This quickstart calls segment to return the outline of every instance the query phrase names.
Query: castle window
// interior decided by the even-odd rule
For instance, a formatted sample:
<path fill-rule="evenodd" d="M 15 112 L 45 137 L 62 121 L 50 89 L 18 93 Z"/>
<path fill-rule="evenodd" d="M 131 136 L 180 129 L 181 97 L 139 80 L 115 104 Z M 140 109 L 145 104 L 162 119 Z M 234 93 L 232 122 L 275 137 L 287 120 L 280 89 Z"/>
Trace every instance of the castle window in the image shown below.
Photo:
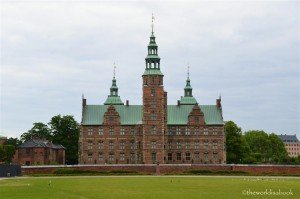
<path fill-rule="evenodd" d="M 103 141 L 99 141 L 98 145 L 98 149 L 101 150 L 105 149 L 104 148 L 104 142 Z"/>
<path fill-rule="evenodd" d="M 176 147 L 177 149 L 181 149 L 181 142 L 179 141 L 176 142 Z"/>
<path fill-rule="evenodd" d="M 125 143 L 126 142 L 122 141 L 120 143 L 120 150 L 124 150 L 125 148 Z"/>
<path fill-rule="evenodd" d="M 101 127 L 99 127 L 98 132 L 99 135 L 103 135 L 103 128 Z"/>
<path fill-rule="evenodd" d="M 112 150 L 114 149 L 114 145 L 113 141 L 110 141 L 109 144 L 109 149 Z"/>
<path fill-rule="evenodd" d="M 218 142 L 219 141 L 215 140 L 213 142 L 213 149 L 216 149 L 217 151 L 218 147 Z"/>
<path fill-rule="evenodd" d="M 152 161 L 156 161 L 156 153 L 152 153 L 151 155 Z"/>
<path fill-rule="evenodd" d="M 151 78 L 151 83 L 154 84 L 155 80 L 154 81 L 154 77 Z"/>
<path fill-rule="evenodd" d="M 89 153 L 88 156 L 88 161 L 91 162 L 92 162 L 92 153 Z"/>
<path fill-rule="evenodd" d="M 190 128 L 188 127 L 186 127 L 186 135 L 190 135 Z"/>
<path fill-rule="evenodd" d="M 150 115 L 150 119 L 152 120 L 156 120 L 156 114 L 151 113 L 153 114 Z"/>
<path fill-rule="evenodd" d="M 194 129 L 194 135 L 199 135 L 199 129 L 200 128 L 196 127 Z"/>
<path fill-rule="evenodd" d="M 130 134 L 133 135 L 134 135 L 134 129 L 133 125 L 130 129 Z"/>
<path fill-rule="evenodd" d="M 109 122 L 113 122 L 114 121 L 114 117 L 109 117 Z"/>
<path fill-rule="evenodd" d="M 150 103 L 150 107 L 152 108 L 156 108 L 156 103 L 152 101 Z"/>
<path fill-rule="evenodd" d="M 186 141 L 186 149 L 190 149 L 190 142 L 188 141 Z"/>
<path fill-rule="evenodd" d="M 203 158 L 204 156 L 204 161 L 207 162 L 208 160 L 208 153 L 206 152 L 204 152 Z"/>
<path fill-rule="evenodd" d="M 172 141 L 169 141 L 168 144 L 168 149 L 172 149 Z"/>
<path fill-rule="evenodd" d="M 204 140 L 203 143 L 203 147 L 204 149 L 208 149 L 209 142 L 207 141 L 209 140 Z"/>
<path fill-rule="evenodd" d="M 109 133 L 111 136 L 114 135 L 114 127 L 110 127 L 109 129 Z"/>
<path fill-rule="evenodd" d="M 195 151 L 197 149 L 199 149 L 199 141 L 195 141 L 194 143 L 194 147 Z"/>
<path fill-rule="evenodd" d="M 152 141 L 151 144 L 151 149 L 156 149 L 156 141 Z"/>
<path fill-rule="evenodd" d="M 168 135 L 172 135 L 172 129 L 170 127 L 168 130 Z"/>
<path fill-rule="evenodd" d="M 176 135 L 181 135 L 181 131 L 180 127 L 177 127 L 176 130 Z"/>
<path fill-rule="evenodd" d="M 135 154 L 133 153 L 130 154 L 130 159 L 131 161 L 135 161 Z"/>
<path fill-rule="evenodd" d="M 186 155 L 186 160 L 189 161 L 190 159 L 190 152 L 187 152 Z"/>
<path fill-rule="evenodd" d="M 114 161 L 114 154 L 109 154 L 109 161 Z"/>
<path fill-rule="evenodd" d="M 204 135 L 208 135 L 208 129 L 206 128 L 204 128 Z"/>
<path fill-rule="evenodd" d="M 135 149 L 135 143 L 133 139 L 130 143 L 130 147 L 132 151 L 133 150 Z"/>
<path fill-rule="evenodd" d="M 125 160 L 125 154 L 124 153 L 120 153 L 120 160 L 123 161 Z"/>
<path fill-rule="evenodd" d="M 214 162 L 217 162 L 218 160 L 218 154 L 213 154 L 213 158 Z"/>
<path fill-rule="evenodd" d="M 156 134 L 156 126 L 152 126 L 151 130 L 151 134 L 154 134 L 152 135 Z"/>
<path fill-rule="evenodd" d="M 88 128 L 88 136 L 92 136 L 93 134 L 93 128 Z"/>
<path fill-rule="evenodd" d="M 199 123 L 199 117 L 197 116 L 195 116 L 195 123 Z"/>
<path fill-rule="evenodd" d="M 181 160 L 181 153 L 176 153 L 176 156 L 177 160 Z"/>
<path fill-rule="evenodd" d="M 199 160 L 199 152 L 195 152 L 194 157 L 195 160 Z"/>
<path fill-rule="evenodd" d="M 172 153 L 168 153 L 168 161 L 172 161 Z"/>
<path fill-rule="evenodd" d="M 88 143 L 88 149 L 91 150 L 93 149 L 93 143 L 94 142 L 90 141 Z"/>
<path fill-rule="evenodd" d="M 213 135 L 217 135 L 218 133 L 217 128 L 215 126 L 213 129 Z"/>
<path fill-rule="evenodd" d="M 151 96 L 155 96 L 155 89 L 153 88 L 151 88 Z"/>
<path fill-rule="evenodd" d="M 102 161 L 103 159 L 103 154 L 101 153 L 99 153 L 99 161 Z"/>
<path fill-rule="evenodd" d="M 121 127 L 120 131 L 120 135 L 125 135 L 125 128 L 123 127 Z"/>

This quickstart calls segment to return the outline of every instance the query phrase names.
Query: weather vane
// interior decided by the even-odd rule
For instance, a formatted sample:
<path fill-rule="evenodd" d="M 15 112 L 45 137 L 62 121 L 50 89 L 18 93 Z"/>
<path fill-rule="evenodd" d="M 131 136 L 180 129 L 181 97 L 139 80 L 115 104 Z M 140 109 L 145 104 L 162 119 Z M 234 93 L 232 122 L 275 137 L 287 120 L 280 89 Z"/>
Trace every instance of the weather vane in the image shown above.
<path fill-rule="evenodd" d="M 189 80 L 189 75 L 190 75 L 189 71 L 190 67 L 189 63 L 187 64 L 188 66 L 187 75 Z"/>
<path fill-rule="evenodd" d="M 114 77 L 115 79 L 116 68 L 115 61 L 113 65 L 114 65 L 113 75 L 114 73 Z"/>
<path fill-rule="evenodd" d="M 152 14 L 152 33 L 153 35 L 154 23 L 154 18 L 155 20 L 153 13 Z"/>

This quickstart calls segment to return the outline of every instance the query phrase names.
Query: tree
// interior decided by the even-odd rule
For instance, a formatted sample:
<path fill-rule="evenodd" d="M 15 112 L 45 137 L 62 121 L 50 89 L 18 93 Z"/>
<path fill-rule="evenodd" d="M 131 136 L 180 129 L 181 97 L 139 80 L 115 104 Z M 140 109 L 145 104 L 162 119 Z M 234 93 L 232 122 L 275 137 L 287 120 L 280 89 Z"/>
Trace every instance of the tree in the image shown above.
<path fill-rule="evenodd" d="M 66 161 L 67 164 L 77 164 L 78 162 L 78 146 L 79 132 L 80 132 L 78 123 L 75 120 L 73 116 L 68 115 L 64 116 L 59 115 L 52 117 L 50 122 L 48 123 L 50 127 L 50 130 L 53 137 L 53 141 L 54 143 L 58 143 L 64 146 L 65 147 Z"/>
<path fill-rule="evenodd" d="M 25 142 L 33 138 L 37 138 L 49 140 L 51 141 L 52 139 L 52 137 L 49 129 L 47 125 L 41 122 L 36 122 L 38 123 L 34 123 L 32 128 L 28 131 L 22 134 L 21 137 L 21 141 Z"/>
<path fill-rule="evenodd" d="M 256 161 L 259 162 L 268 162 L 270 151 L 270 147 L 269 149 L 270 143 L 268 139 L 268 134 L 263 131 L 253 130 L 250 131 L 247 131 L 245 134 L 245 139 L 251 150 L 251 156 L 255 157 Z"/>
<path fill-rule="evenodd" d="M 15 153 L 15 147 L 11 145 L 0 145 L 0 162 L 11 163 L 12 161 L 12 159 Z"/>
<path fill-rule="evenodd" d="M 273 133 L 271 134 L 270 134 L 268 138 L 270 143 L 269 148 L 270 148 L 269 155 L 271 159 L 271 162 L 276 163 L 284 163 L 284 161 L 288 156 L 288 155 L 283 142 L 278 136 Z"/>
<path fill-rule="evenodd" d="M 4 145 L 11 145 L 15 147 L 18 147 L 21 143 L 22 145 L 22 141 L 17 138 L 16 138 L 11 137 L 7 139 L 4 143 Z"/>
<path fill-rule="evenodd" d="M 225 129 L 226 139 L 226 149 L 227 163 L 242 163 L 244 156 L 244 149 L 246 149 L 246 146 L 244 141 L 242 137 L 242 133 L 241 128 L 236 125 L 233 121 L 227 121 L 224 128 Z"/>

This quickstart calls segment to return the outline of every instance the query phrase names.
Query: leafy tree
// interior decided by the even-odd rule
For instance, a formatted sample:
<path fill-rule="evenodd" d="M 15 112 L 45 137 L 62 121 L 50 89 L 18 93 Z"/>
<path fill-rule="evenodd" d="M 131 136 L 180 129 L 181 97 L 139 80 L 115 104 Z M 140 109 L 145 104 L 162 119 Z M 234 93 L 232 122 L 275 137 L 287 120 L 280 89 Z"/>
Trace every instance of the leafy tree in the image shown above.
<path fill-rule="evenodd" d="M 249 146 L 251 151 L 251 153 L 250 155 L 255 157 L 258 163 L 259 162 L 267 162 L 270 152 L 270 143 L 268 139 L 268 134 L 263 131 L 252 130 L 245 133 L 245 139 Z"/>
<path fill-rule="evenodd" d="M 50 122 L 48 123 L 50 127 L 50 130 L 53 137 L 53 141 L 54 143 L 58 143 L 64 146 L 65 147 L 66 161 L 67 164 L 77 164 L 78 162 L 78 146 L 79 132 L 80 132 L 78 123 L 75 120 L 73 116 L 68 115 L 64 116 L 59 115 L 52 117 Z"/>
<path fill-rule="evenodd" d="M 225 129 L 226 139 L 226 149 L 227 163 L 242 163 L 242 161 L 244 157 L 244 149 L 246 149 L 246 144 L 242 137 L 242 133 L 241 128 L 236 125 L 233 121 L 227 121 L 224 128 Z"/>
<path fill-rule="evenodd" d="M 11 145 L 15 147 L 18 147 L 21 143 L 22 145 L 22 141 L 17 138 L 13 138 L 11 137 L 7 139 L 4 143 L 4 145 Z"/>
<path fill-rule="evenodd" d="M 52 140 L 52 137 L 49 129 L 47 125 L 41 122 L 36 122 L 38 123 L 34 123 L 32 128 L 27 132 L 23 133 L 21 136 L 21 141 L 25 142 L 33 138 L 37 138 L 49 140 Z"/>
<path fill-rule="evenodd" d="M 11 163 L 12 161 L 12 159 L 15 153 L 15 147 L 11 145 L 0 145 L 0 162 Z"/>
<path fill-rule="evenodd" d="M 285 160 L 288 156 L 288 155 L 283 142 L 278 136 L 273 133 L 271 134 L 270 134 L 268 138 L 269 140 L 270 145 L 269 146 L 269 155 L 271 159 L 271 162 L 276 163 L 284 163 L 284 158 Z"/>

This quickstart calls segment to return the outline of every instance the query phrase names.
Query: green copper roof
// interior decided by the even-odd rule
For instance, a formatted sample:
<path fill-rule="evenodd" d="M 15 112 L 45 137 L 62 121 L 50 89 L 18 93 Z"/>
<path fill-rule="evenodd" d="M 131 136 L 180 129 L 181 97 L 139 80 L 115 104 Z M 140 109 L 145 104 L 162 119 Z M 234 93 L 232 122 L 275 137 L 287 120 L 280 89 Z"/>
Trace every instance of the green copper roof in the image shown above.
<path fill-rule="evenodd" d="M 160 59 L 160 57 L 158 55 L 150 54 L 148 55 L 147 55 L 146 59 Z"/>
<path fill-rule="evenodd" d="M 146 69 L 143 75 L 163 75 L 161 71 L 159 70 L 161 69 Z"/>
<path fill-rule="evenodd" d="M 181 97 L 180 104 L 183 105 L 183 104 L 188 105 L 186 104 L 195 105 L 197 103 L 196 99 L 193 97 Z"/>
<path fill-rule="evenodd" d="M 132 105 L 128 106 L 122 105 L 115 105 L 116 111 L 119 113 L 122 125 L 134 125 L 138 123 L 141 123 L 142 119 L 142 106 L 140 105 Z M 85 105 L 83 109 L 83 117 L 82 124 L 85 125 L 99 125 L 103 123 L 103 118 L 104 114 L 109 106 L 110 105 Z"/>
<path fill-rule="evenodd" d="M 116 105 L 123 105 L 124 104 L 121 99 L 120 96 L 108 96 L 108 97 L 105 102 L 104 104 L 107 105 L 113 104 Z"/>
<path fill-rule="evenodd" d="M 114 105 L 121 118 L 121 125 L 130 125 L 141 124 L 142 120 L 142 115 L 143 105 L 132 105 L 128 106 L 124 105 Z M 104 114 L 109 106 L 107 105 L 86 105 L 83 109 L 82 125 L 101 125 L 103 122 L 103 118 Z M 168 105 L 168 125 L 182 125 L 187 124 L 188 120 L 188 116 L 192 110 L 194 105 L 181 105 L 179 106 L 175 105 Z M 223 125 L 223 121 L 220 109 L 215 105 L 199 105 L 205 117 L 205 121 L 207 125 Z"/>

